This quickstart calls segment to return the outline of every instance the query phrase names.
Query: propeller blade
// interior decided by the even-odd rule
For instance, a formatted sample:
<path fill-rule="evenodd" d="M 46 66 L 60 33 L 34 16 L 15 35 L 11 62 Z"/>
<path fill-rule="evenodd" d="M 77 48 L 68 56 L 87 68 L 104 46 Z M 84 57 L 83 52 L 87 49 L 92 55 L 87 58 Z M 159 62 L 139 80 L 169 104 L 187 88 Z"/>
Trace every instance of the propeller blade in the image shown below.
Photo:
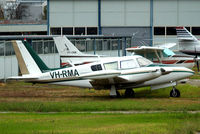
<path fill-rule="evenodd" d="M 199 63 L 197 59 L 196 63 L 197 69 L 199 73 Z"/>
<path fill-rule="evenodd" d="M 196 50 L 196 46 L 195 49 L 195 57 L 197 69 L 198 73 L 200 71 L 199 68 L 198 56 Z"/>

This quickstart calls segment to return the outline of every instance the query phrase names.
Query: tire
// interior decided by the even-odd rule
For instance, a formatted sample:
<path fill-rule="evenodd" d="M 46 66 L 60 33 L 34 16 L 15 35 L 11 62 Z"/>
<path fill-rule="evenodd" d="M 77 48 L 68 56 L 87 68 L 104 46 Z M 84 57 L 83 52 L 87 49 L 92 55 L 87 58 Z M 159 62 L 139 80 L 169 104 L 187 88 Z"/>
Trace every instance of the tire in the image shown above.
<path fill-rule="evenodd" d="M 180 91 L 177 89 L 172 89 L 170 93 L 170 97 L 180 97 Z"/>
<path fill-rule="evenodd" d="M 129 88 L 125 90 L 125 97 L 134 97 L 135 93 L 133 92 L 135 91 L 130 88 Z"/>
<path fill-rule="evenodd" d="M 116 90 L 117 98 L 120 98 L 121 96 L 118 90 L 117 92 Z"/>

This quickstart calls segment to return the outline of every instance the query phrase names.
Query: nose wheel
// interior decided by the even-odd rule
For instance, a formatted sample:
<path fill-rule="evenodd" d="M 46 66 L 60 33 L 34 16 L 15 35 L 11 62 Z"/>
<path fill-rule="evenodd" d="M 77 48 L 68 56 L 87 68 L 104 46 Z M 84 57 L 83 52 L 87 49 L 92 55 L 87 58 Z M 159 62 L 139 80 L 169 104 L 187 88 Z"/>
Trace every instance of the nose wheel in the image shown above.
<path fill-rule="evenodd" d="M 170 97 L 180 97 L 180 91 L 174 87 L 173 88 L 170 93 Z"/>

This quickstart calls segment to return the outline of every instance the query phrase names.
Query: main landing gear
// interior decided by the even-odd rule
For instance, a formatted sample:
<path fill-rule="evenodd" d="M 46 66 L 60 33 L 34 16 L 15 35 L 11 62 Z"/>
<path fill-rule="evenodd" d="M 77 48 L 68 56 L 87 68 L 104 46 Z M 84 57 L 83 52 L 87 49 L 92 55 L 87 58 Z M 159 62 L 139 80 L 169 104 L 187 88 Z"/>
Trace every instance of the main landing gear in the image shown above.
<path fill-rule="evenodd" d="M 111 88 L 110 93 L 110 97 L 114 98 L 118 98 L 121 97 L 120 93 L 117 91 L 115 85 L 112 85 Z M 125 97 L 134 97 L 135 95 L 134 90 L 131 88 L 127 88 L 125 91 Z"/>
<path fill-rule="evenodd" d="M 110 93 L 110 97 L 114 98 L 117 97 L 117 98 L 121 97 L 120 93 L 117 91 L 115 85 L 112 85 L 111 88 Z"/>
<path fill-rule="evenodd" d="M 133 89 L 131 88 L 127 88 L 125 91 L 125 97 L 134 97 L 135 94 Z"/>
<path fill-rule="evenodd" d="M 170 93 L 170 97 L 180 97 L 180 91 L 174 87 L 173 87 Z"/>

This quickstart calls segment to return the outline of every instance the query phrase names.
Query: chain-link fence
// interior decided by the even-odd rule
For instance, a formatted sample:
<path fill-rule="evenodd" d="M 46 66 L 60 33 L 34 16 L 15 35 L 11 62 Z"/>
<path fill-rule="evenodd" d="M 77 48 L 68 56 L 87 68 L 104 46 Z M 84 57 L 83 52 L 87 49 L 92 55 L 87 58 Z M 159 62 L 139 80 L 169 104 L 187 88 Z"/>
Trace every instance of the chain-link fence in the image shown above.
<path fill-rule="evenodd" d="M 102 55 L 113 56 L 122 56 L 127 55 L 125 51 L 126 47 L 131 47 L 131 38 L 113 38 L 103 39 L 105 38 L 99 39 L 87 38 L 85 39 L 70 39 L 73 44 L 82 52 L 90 54 Z M 20 73 L 17 61 L 13 47 L 11 41 L 0 41 L 0 64 L 1 62 L 0 71 L 0 80 L 7 80 L 5 79 L 11 76 L 16 76 Z M 55 44 L 53 40 L 49 40 L 43 39 L 45 40 L 32 40 L 31 43 L 32 47 L 39 55 L 46 64 L 51 68 L 55 68 L 60 67 L 60 58 Z"/>

